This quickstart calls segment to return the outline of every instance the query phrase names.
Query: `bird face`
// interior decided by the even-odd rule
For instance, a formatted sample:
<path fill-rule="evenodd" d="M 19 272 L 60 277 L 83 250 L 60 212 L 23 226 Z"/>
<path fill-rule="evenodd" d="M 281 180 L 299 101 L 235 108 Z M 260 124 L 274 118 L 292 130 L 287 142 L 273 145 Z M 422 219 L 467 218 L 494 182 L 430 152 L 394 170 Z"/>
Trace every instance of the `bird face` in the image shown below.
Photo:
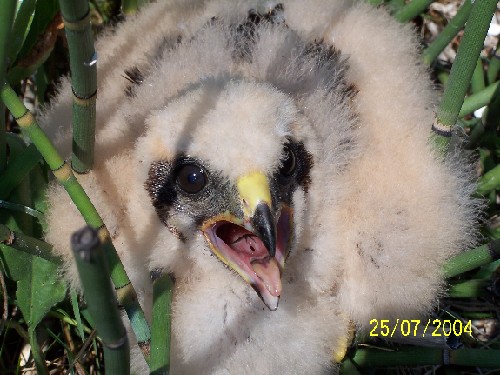
<path fill-rule="evenodd" d="M 197 232 L 203 235 L 211 252 L 253 287 L 270 310 L 276 310 L 282 290 L 281 277 L 293 238 L 294 193 L 298 188 L 307 189 L 312 160 L 304 145 L 293 132 L 294 124 L 301 119 L 293 103 L 286 95 L 268 85 L 240 81 L 205 85 L 171 104 L 151 117 L 148 130 L 154 136 L 146 136 L 137 143 L 144 161 L 150 165 L 145 184 L 158 217 L 175 236 L 186 242 Z M 196 106 L 196 113 L 191 112 Z"/>

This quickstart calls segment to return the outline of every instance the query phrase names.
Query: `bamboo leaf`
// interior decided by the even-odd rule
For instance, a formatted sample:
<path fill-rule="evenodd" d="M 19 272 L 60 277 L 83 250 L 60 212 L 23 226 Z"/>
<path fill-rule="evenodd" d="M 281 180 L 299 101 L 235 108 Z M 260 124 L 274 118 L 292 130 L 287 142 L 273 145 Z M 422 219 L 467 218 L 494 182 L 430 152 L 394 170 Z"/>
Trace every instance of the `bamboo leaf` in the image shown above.
<path fill-rule="evenodd" d="M 31 257 L 27 272 L 18 282 L 16 295 L 18 305 L 28 326 L 31 347 L 37 370 L 39 374 L 48 374 L 44 361 L 42 351 L 38 344 L 36 336 L 36 328 L 41 321 L 53 306 L 63 300 L 66 294 L 66 287 L 65 283 L 61 281 L 58 275 L 58 269 L 56 265 L 43 259 L 36 257 Z"/>
<path fill-rule="evenodd" d="M 36 257 L 32 257 L 29 266 L 27 267 L 28 273 L 23 276 L 18 282 L 17 297 L 18 304 L 29 327 L 36 327 L 43 318 L 55 304 L 63 300 L 66 294 L 66 284 L 58 277 L 58 266 L 46 260 Z"/>
<path fill-rule="evenodd" d="M 23 0 L 18 7 L 11 33 L 12 43 L 8 46 L 7 53 L 8 60 L 12 62 L 15 61 L 18 54 L 22 47 L 30 29 L 31 24 L 34 17 L 35 9 L 37 1 L 35 0 Z"/>
<path fill-rule="evenodd" d="M 2 1 L 0 8 L 0 82 L 4 82 L 7 67 L 10 61 L 7 61 L 6 52 L 8 48 L 11 28 L 16 8 L 16 0 L 10 0 L 8 1 Z M 6 108 L 0 103 L 0 172 L 5 168 L 7 155 L 6 134 L 6 126 L 4 114 Z"/>
<path fill-rule="evenodd" d="M 14 188 L 21 182 L 38 163 L 42 158 L 35 146 L 31 143 L 21 154 L 14 158 L 10 158 L 7 167 L 1 175 L 0 173 L 0 180 L 3 182 L 0 186 L 0 200 L 6 199 Z"/>
<path fill-rule="evenodd" d="M 58 27 L 61 21 L 59 16 L 53 18 L 51 22 L 47 26 L 38 36 L 33 47 L 25 53 L 22 51 L 18 54 L 18 58 L 13 66 L 9 70 L 7 74 L 7 81 L 14 84 L 24 78 L 32 75 L 49 57 L 52 52 L 57 39 Z"/>
<path fill-rule="evenodd" d="M 83 343 L 85 340 L 85 335 L 81 318 L 81 314 L 79 305 L 78 300 L 78 296 L 75 290 L 71 288 L 70 293 L 70 297 L 74 315 L 77 322 L 77 331 Z"/>
<path fill-rule="evenodd" d="M 21 49 L 18 54 L 18 61 L 22 56 L 26 56 L 32 49 L 35 45 L 38 39 L 44 32 L 47 28 L 50 23 L 56 15 L 59 9 L 57 0 L 43 0 L 36 3 L 35 13 L 32 22 L 31 22 L 29 31 L 25 39 Z"/>

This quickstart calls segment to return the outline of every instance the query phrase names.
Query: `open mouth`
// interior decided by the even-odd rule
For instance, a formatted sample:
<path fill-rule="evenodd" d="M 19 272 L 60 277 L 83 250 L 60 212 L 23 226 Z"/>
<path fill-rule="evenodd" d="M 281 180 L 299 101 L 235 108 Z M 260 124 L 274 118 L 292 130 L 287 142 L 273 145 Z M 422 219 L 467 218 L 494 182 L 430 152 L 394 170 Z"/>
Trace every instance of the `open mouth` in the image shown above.
<path fill-rule="evenodd" d="M 240 225 L 242 221 L 230 215 L 225 215 L 213 218 L 204 224 L 202 230 L 210 245 L 211 249 L 215 255 L 239 274 L 253 287 L 270 310 L 276 310 L 282 290 L 281 275 L 283 271 L 285 260 L 289 249 L 291 233 L 292 210 L 288 207 L 283 207 L 280 212 L 279 218 L 276 225 L 276 255 L 272 257 L 261 239 L 253 232 Z"/>

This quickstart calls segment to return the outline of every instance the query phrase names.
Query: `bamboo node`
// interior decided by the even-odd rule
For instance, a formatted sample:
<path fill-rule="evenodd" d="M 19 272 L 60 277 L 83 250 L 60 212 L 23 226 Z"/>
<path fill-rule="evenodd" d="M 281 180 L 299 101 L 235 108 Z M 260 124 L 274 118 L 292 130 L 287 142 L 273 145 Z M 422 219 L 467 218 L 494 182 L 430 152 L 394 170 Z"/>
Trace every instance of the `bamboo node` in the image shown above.
<path fill-rule="evenodd" d="M 27 109 L 26 112 L 22 115 L 16 118 L 15 118 L 18 124 L 21 128 L 26 128 L 33 124 L 35 121 L 34 117 Z"/>
<path fill-rule="evenodd" d="M 126 332 L 123 336 L 114 342 L 113 343 L 105 342 L 103 340 L 103 345 L 109 349 L 114 350 L 116 350 L 122 348 L 127 343 L 128 339 Z"/>
<path fill-rule="evenodd" d="M 432 126 L 432 131 L 436 133 L 438 135 L 444 137 L 451 137 L 452 135 L 452 127 L 448 125 L 445 125 L 438 121 L 436 117 Z"/>
<path fill-rule="evenodd" d="M 105 243 L 105 242 L 110 240 L 110 234 L 108 230 L 105 226 L 104 223 L 102 226 L 97 229 L 98 233 L 98 236 L 101 243 Z"/>
<path fill-rule="evenodd" d="M 73 100 L 74 104 L 75 104 L 82 107 L 89 107 L 95 105 L 97 93 L 97 89 L 94 93 L 86 97 L 80 96 L 76 93 L 74 89 L 72 87 L 73 96 Z"/>
<path fill-rule="evenodd" d="M 60 166 L 60 167 L 52 171 L 54 175 L 57 179 L 59 182 L 63 183 L 69 180 L 73 175 L 72 171 L 69 165 L 65 162 Z"/>
<path fill-rule="evenodd" d="M 146 358 L 150 356 L 151 353 L 149 352 L 151 351 L 150 346 L 150 339 L 143 341 L 137 343 L 141 351 L 144 355 Z"/>
<path fill-rule="evenodd" d="M 82 31 L 86 29 L 86 28 L 90 26 L 90 7 L 85 14 L 81 18 L 74 21 L 70 21 L 63 18 L 64 24 L 65 29 L 73 31 Z"/>

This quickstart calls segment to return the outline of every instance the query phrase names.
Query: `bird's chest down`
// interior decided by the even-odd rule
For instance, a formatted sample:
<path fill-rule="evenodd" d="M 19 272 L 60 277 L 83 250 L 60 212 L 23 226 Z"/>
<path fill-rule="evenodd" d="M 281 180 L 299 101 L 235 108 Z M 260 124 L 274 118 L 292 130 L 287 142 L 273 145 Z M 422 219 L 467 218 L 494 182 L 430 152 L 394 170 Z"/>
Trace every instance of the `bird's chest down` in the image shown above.
<path fill-rule="evenodd" d="M 265 306 L 255 292 L 237 275 L 233 274 L 227 269 L 213 268 L 213 272 L 192 278 L 177 281 L 174 296 L 172 330 L 172 374 L 226 374 L 243 373 L 260 374 L 269 373 L 282 374 L 327 373 L 333 369 L 332 355 L 338 344 L 339 338 L 347 337 L 348 320 L 335 308 L 334 297 L 316 298 L 307 298 L 308 287 L 303 281 L 287 276 L 286 269 L 283 276 L 283 292 L 278 309 L 272 312 Z"/>

